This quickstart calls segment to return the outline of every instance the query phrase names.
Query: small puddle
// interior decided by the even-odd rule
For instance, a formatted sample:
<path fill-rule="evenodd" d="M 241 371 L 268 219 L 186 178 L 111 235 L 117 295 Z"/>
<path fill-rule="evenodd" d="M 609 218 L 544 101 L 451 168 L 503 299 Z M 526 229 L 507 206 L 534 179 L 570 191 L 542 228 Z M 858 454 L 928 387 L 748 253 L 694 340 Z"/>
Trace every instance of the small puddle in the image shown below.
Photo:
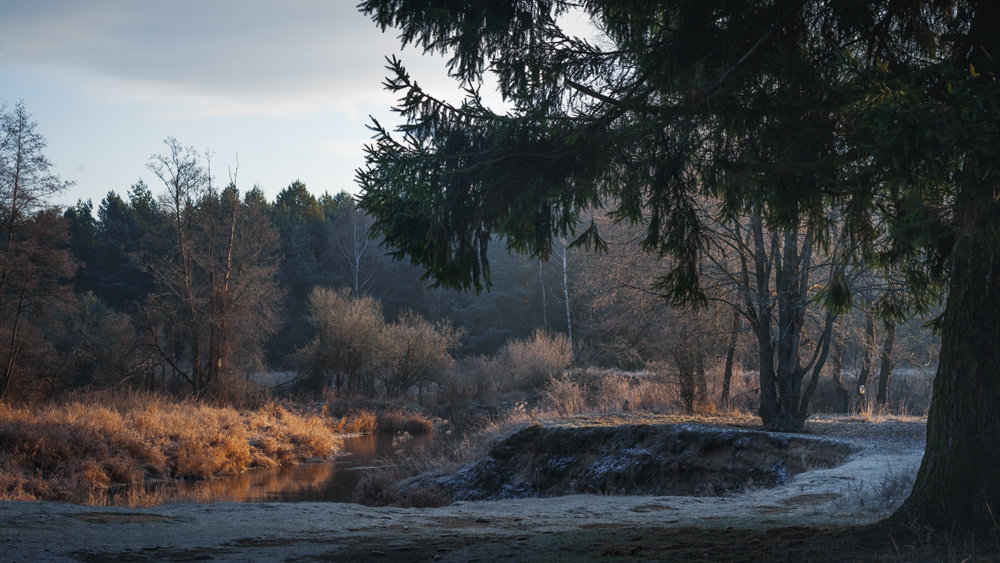
<path fill-rule="evenodd" d="M 394 444 L 394 436 L 387 434 L 371 434 L 343 439 L 342 454 L 333 460 L 321 462 L 274 468 L 253 469 L 237 475 L 178 485 L 175 491 L 167 495 L 169 500 L 200 500 L 214 502 L 350 502 L 356 485 L 363 477 L 396 461 L 403 452 L 418 449 L 430 443 L 432 435 L 418 435 Z"/>

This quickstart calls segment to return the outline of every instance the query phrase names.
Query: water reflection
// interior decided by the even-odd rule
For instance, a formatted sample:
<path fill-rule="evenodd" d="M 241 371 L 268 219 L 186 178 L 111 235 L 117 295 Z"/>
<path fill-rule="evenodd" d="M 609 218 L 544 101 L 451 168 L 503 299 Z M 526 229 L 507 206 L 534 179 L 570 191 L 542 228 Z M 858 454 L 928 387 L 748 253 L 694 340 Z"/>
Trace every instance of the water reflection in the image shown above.
<path fill-rule="evenodd" d="M 429 435 L 415 436 L 403 441 L 395 440 L 392 435 L 372 434 L 344 439 L 342 450 L 346 453 L 332 461 L 266 469 L 254 469 L 238 475 L 179 485 L 171 500 L 192 500 L 206 502 L 349 502 L 357 482 L 368 473 L 395 462 L 404 450 L 412 451 L 427 444 L 430 439 Z"/>

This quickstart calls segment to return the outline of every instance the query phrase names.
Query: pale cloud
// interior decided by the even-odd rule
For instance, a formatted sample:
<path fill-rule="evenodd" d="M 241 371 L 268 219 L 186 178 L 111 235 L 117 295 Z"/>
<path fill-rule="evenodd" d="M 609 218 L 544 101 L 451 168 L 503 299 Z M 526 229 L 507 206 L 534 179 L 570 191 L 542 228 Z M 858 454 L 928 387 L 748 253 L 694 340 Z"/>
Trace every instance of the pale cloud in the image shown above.
<path fill-rule="evenodd" d="M 156 104 L 171 117 L 260 115 L 274 117 L 337 109 L 352 117 L 368 114 L 368 106 L 393 102 L 389 95 L 376 96 L 384 75 L 384 55 L 401 51 L 398 41 L 392 34 L 383 34 L 348 1 L 286 0 L 281 2 L 236 0 L 177 0 L 170 3 L 120 0 L 74 1 L 7 1 L 0 8 L 0 64 L 47 68 L 76 75 L 79 87 L 91 97 L 111 103 Z M 413 73 L 427 83 L 447 91 L 454 90 L 440 57 L 426 57 L 410 48 L 404 54 Z"/>
<path fill-rule="evenodd" d="M 354 190 L 354 170 L 364 165 L 363 145 L 370 141 L 369 114 L 389 128 L 399 120 L 389 109 L 397 100 L 382 88 L 386 55 L 399 55 L 415 80 L 427 91 L 457 104 L 462 96 L 457 84 L 447 76 L 444 56 L 424 56 L 418 48 L 402 49 L 394 32 L 383 33 L 357 9 L 353 0 L 0 0 L 0 103 L 24 99 L 49 143 L 47 154 L 62 175 L 78 184 L 58 199 L 67 205 L 79 198 L 99 200 L 111 187 L 121 192 L 140 177 L 157 186 L 144 166 L 149 154 L 162 151 L 161 140 L 167 136 L 217 153 L 219 166 L 230 165 L 239 154 L 241 183 L 259 183 L 271 195 L 297 177 L 316 190 Z M 503 107 L 490 81 L 481 90 L 488 104 Z M 584 20 L 566 18 L 569 23 L 584 30 Z"/>

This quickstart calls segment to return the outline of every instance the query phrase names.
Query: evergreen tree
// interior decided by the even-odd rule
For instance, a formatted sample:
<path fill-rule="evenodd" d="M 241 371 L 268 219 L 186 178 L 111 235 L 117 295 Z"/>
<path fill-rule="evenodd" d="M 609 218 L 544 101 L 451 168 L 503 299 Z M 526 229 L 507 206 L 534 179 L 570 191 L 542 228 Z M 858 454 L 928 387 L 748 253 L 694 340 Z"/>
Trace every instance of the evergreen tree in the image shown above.
<path fill-rule="evenodd" d="M 389 89 L 402 94 L 400 139 L 375 122 L 377 136 L 357 177 L 364 190 L 360 205 L 375 217 L 375 230 L 442 284 L 465 288 L 489 284 L 488 244 L 496 237 L 515 250 L 547 258 L 555 238 L 576 232 L 578 245 L 603 246 L 595 227 L 575 232 L 583 209 L 614 200 L 616 218 L 644 225 L 646 250 L 674 257 L 673 268 L 654 286 L 668 298 L 700 297 L 699 270 L 704 238 L 695 198 L 699 193 L 721 197 L 727 214 L 748 213 L 762 217 L 773 231 L 791 233 L 803 227 L 819 245 L 828 239 L 825 211 L 832 203 L 847 207 L 847 234 L 865 258 L 904 272 L 914 307 L 927 306 L 943 283 L 948 285 L 947 306 L 940 320 L 942 346 L 925 456 L 914 490 L 900 512 L 927 524 L 982 530 L 995 525 L 990 507 L 1000 504 L 1000 419 L 994 415 L 1000 400 L 1000 234 L 1000 201 L 995 197 L 1000 170 L 1000 91 L 994 83 L 1000 71 L 1000 4 L 989 0 L 913 2 L 667 0 L 655 1 L 479 0 L 458 4 L 433 0 L 367 0 L 360 5 L 380 27 L 398 26 L 403 42 L 450 54 L 449 72 L 468 86 L 469 97 L 457 107 L 421 91 L 398 60 L 390 60 Z M 798 397 L 782 394 L 789 381 L 763 381 L 761 415 L 767 425 L 795 429 L 801 422 L 783 415 Z M 556 19 L 574 7 L 583 9 L 603 35 L 593 41 L 566 35 Z M 502 115 L 485 108 L 476 88 L 487 68 L 494 72 L 510 110 Z M 832 282 L 827 294 L 840 306 L 848 293 Z M 886 252 L 870 250 L 881 233 L 890 241 Z"/>
<path fill-rule="evenodd" d="M 142 223 L 133 206 L 125 201 L 112 190 L 102 201 L 98 209 L 98 220 L 99 258 L 100 274 L 98 287 L 94 289 L 96 295 L 106 304 L 120 311 L 130 310 L 143 300 L 150 289 L 152 281 L 149 275 L 136 265 L 137 253 L 141 250 L 145 232 Z"/>

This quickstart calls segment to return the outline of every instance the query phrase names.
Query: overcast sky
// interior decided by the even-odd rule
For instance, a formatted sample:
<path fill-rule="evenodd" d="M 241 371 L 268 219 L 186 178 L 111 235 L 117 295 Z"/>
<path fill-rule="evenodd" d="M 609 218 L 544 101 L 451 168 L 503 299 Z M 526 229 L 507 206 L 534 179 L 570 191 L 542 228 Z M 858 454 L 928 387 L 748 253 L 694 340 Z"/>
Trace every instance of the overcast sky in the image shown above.
<path fill-rule="evenodd" d="M 213 151 L 213 171 L 220 181 L 228 180 L 227 169 L 239 162 L 238 185 L 245 190 L 257 183 L 270 197 L 297 178 L 315 193 L 357 190 L 353 182 L 354 170 L 363 164 L 362 146 L 371 136 L 365 127 L 369 114 L 391 124 L 392 96 L 382 90 L 385 55 L 398 54 L 423 87 L 452 98 L 456 89 L 445 74 L 443 58 L 424 56 L 413 48 L 402 50 L 394 32 L 383 33 L 355 8 L 355 0 L 173 0 L 169 2 L 136 0 L 0 0 L 0 102 L 23 100 L 49 145 L 46 153 L 62 177 L 77 184 L 57 201 L 63 205 L 90 198 L 96 204 L 111 189 L 123 194 L 140 177 L 158 194 L 163 189 L 145 166 L 151 154 L 162 152 L 164 137 L 175 136 L 182 144 Z"/>

